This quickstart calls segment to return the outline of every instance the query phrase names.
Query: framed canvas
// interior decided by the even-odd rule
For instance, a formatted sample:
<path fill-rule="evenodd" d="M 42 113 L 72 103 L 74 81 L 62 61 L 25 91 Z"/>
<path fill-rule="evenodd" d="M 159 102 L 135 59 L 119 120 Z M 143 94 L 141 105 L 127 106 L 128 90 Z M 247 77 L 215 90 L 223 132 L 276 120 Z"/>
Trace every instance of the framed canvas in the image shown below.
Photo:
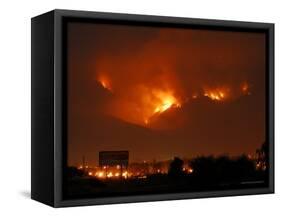
<path fill-rule="evenodd" d="M 55 10 L 45 14 L 32 18 L 32 187 L 31 198 L 55 207 L 195 198 L 274 193 L 274 24 L 136 15 L 61 10 Z"/>

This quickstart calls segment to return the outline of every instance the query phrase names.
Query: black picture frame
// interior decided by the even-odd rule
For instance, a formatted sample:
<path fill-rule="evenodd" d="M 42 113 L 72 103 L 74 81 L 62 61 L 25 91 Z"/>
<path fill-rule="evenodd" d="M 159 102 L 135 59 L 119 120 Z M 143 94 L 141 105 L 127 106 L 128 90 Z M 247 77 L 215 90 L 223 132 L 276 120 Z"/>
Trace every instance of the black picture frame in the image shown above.
<path fill-rule="evenodd" d="M 60 207 L 104 204 L 138 202 L 213 197 L 244 195 L 274 193 L 274 24 L 270 23 L 263 23 L 232 21 L 212 20 L 157 16 L 137 15 L 65 10 L 54 10 L 42 15 L 32 18 L 31 40 L 32 62 L 31 66 L 32 92 L 32 117 L 31 170 L 32 174 L 31 181 L 31 198 L 54 207 Z M 70 21 L 77 20 L 85 22 L 90 22 L 94 20 L 101 22 L 112 23 L 125 23 L 134 25 L 143 24 L 151 26 L 165 26 L 203 28 L 265 32 L 267 36 L 266 47 L 267 56 L 266 61 L 267 72 L 266 79 L 266 86 L 267 106 L 266 110 L 267 120 L 266 139 L 269 144 L 269 185 L 267 188 L 214 191 L 190 193 L 177 193 L 127 196 L 86 199 L 66 199 L 63 197 L 64 169 L 66 162 L 65 154 L 66 150 L 66 116 L 67 112 L 66 103 L 66 55 L 66 35 L 64 34 L 65 22 Z"/>

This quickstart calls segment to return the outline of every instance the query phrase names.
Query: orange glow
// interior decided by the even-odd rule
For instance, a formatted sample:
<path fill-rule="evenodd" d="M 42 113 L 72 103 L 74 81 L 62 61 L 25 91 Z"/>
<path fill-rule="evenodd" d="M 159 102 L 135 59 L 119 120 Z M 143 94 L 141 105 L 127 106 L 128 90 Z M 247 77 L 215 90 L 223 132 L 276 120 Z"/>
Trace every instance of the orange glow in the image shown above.
<path fill-rule="evenodd" d="M 220 101 L 227 99 L 229 96 L 229 91 L 230 93 L 229 89 L 225 88 L 217 88 L 215 89 L 209 89 L 204 91 L 204 96 L 208 97 L 213 100 Z"/>
<path fill-rule="evenodd" d="M 181 102 L 179 98 L 176 94 L 176 90 L 172 89 L 172 87 L 167 87 L 163 88 L 159 87 L 153 87 L 149 85 L 139 85 L 141 86 L 132 87 L 132 89 L 129 93 L 126 89 L 126 93 L 122 90 L 116 89 L 115 94 L 120 98 L 114 98 L 108 106 L 107 109 L 107 113 L 128 122 L 140 125 L 147 127 L 151 127 L 152 118 L 157 118 L 161 116 L 165 112 L 173 108 L 181 108 Z"/>
<path fill-rule="evenodd" d="M 149 123 L 148 119 L 145 119 L 144 121 L 147 126 Z"/>
<path fill-rule="evenodd" d="M 193 99 L 197 99 L 198 98 L 198 94 L 193 94 L 192 97 Z"/>
<path fill-rule="evenodd" d="M 161 113 L 165 111 L 173 106 L 180 107 L 180 104 L 178 100 L 174 97 L 172 93 L 163 91 L 154 91 L 154 93 L 157 99 L 155 105 L 154 113 Z"/>
<path fill-rule="evenodd" d="M 122 176 L 126 177 L 128 174 L 128 172 L 126 171 L 122 173 Z"/>
<path fill-rule="evenodd" d="M 240 86 L 228 86 L 225 85 L 216 87 L 204 87 L 197 90 L 197 92 L 190 93 L 186 91 L 183 91 L 179 81 L 173 78 L 172 79 L 168 76 L 164 75 L 160 83 L 153 81 L 145 81 L 148 83 L 141 83 L 134 86 L 129 86 L 128 90 L 116 82 L 114 92 L 116 97 L 112 98 L 106 109 L 105 113 L 128 122 L 144 126 L 150 128 L 161 128 L 157 121 L 159 120 L 163 120 L 173 114 L 167 110 L 178 109 L 190 102 L 190 99 L 197 100 L 205 96 L 214 101 L 223 102 L 241 96 L 241 93 L 249 95 L 249 85 L 247 82 L 243 82 Z M 104 74 L 99 74 L 97 79 L 104 88 L 112 92 L 112 80 L 116 80 Z M 169 127 L 175 127 L 176 123 L 172 126 L 166 126 Z M 181 125 L 180 120 L 176 124 Z M 165 117 L 164 113 L 167 114 Z"/>
<path fill-rule="evenodd" d="M 242 91 L 244 92 L 248 91 L 249 87 L 247 83 L 243 83 L 242 86 Z"/>
<path fill-rule="evenodd" d="M 109 178 L 117 178 L 122 176 L 123 177 L 127 179 L 128 178 L 132 175 L 127 171 L 121 172 L 123 173 L 118 172 L 110 171 L 107 173 L 103 172 L 105 171 L 100 170 L 98 171 L 94 174 L 91 172 L 88 173 L 89 176 L 95 175 L 94 176 L 100 179 Z"/>
<path fill-rule="evenodd" d="M 97 172 L 96 175 L 98 178 L 104 178 L 105 175 L 104 172 Z"/>
<path fill-rule="evenodd" d="M 103 76 L 99 76 L 98 80 L 103 87 L 104 88 L 110 91 L 112 91 L 112 89 L 110 81 L 106 76 L 102 75 Z"/>
<path fill-rule="evenodd" d="M 193 169 L 191 168 L 189 168 L 188 171 L 188 173 L 193 173 Z"/>
<path fill-rule="evenodd" d="M 107 174 L 107 178 L 108 176 L 109 178 L 113 176 L 112 172 L 110 172 Z"/>
<path fill-rule="evenodd" d="M 250 91 L 249 90 L 250 88 L 248 83 L 247 82 L 243 82 L 245 83 L 242 83 L 241 88 L 242 93 L 248 95 L 250 95 Z"/>
<path fill-rule="evenodd" d="M 175 96 L 171 90 L 169 91 L 165 90 L 153 89 L 150 94 L 147 101 L 147 108 L 151 108 L 144 114 L 145 117 L 144 122 L 147 126 L 149 124 L 150 120 L 154 115 L 163 113 L 164 112 L 171 108 L 179 108 L 181 107 L 181 103 L 180 102 Z"/>
<path fill-rule="evenodd" d="M 124 179 L 123 172 L 128 169 L 128 179 L 146 175 L 150 181 L 150 173 L 155 173 L 159 167 L 161 173 L 169 173 L 169 164 L 176 156 L 184 159 L 185 174 L 188 174 L 189 163 L 194 170 L 192 174 L 197 174 L 197 169 L 190 161 L 193 157 L 226 155 L 233 156 L 254 152 L 266 141 L 267 131 L 267 91 L 268 86 L 264 80 L 268 77 L 267 72 L 268 60 L 266 56 L 268 49 L 267 34 L 260 31 L 220 31 L 210 28 L 175 28 L 170 25 L 161 25 L 157 28 L 152 25 L 123 25 L 123 21 L 113 26 L 107 22 L 98 22 L 82 24 L 77 22 L 70 22 L 66 29 L 67 39 L 64 66 L 67 79 L 65 81 L 65 105 L 67 112 L 64 116 L 66 144 L 65 159 L 66 166 L 78 166 L 77 174 L 103 181 L 112 180 L 117 183 Z M 121 161 L 99 162 L 99 151 L 122 151 L 123 149 L 129 152 L 128 168 Z M 70 168 L 69 173 L 72 177 L 76 172 Z M 112 172 L 113 177 L 107 178 L 108 172 Z M 88 172 L 93 172 L 93 176 L 88 176 Z M 88 164 L 89 168 L 84 167 Z"/>

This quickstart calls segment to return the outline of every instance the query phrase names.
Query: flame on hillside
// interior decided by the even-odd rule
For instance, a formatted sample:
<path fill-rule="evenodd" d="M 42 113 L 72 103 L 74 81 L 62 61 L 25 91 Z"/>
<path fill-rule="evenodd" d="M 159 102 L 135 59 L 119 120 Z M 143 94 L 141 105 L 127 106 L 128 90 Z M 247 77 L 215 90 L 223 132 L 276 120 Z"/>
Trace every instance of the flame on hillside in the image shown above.
<path fill-rule="evenodd" d="M 176 98 L 172 91 L 154 90 L 152 92 L 152 101 L 150 102 L 152 106 L 152 108 L 150 114 L 147 114 L 147 116 L 145 119 L 145 124 L 149 124 L 149 119 L 156 114 L 160 114 L 171 108 L 180 108 L 181 106 L 180 100 Z"/>
<path fill-rule="evenodd" d="M 152 122 L 162 115 L 164 113 L 171 109 L 180 109 L 183 104 L 193 103 L 189 100 L 198 100 L 203 97 L 208 97 L 210 100 L 222 103 L 226 101 L 232 100 L 242 95 L 250 95 L 250 87 L 248 83 L 244 82 L 237 86 L 227 86 L 227 85 L 215 87 L 208 87 L 204 86 L 200 91 L 200 87 L 196 92 L 189 93 L 180 90 L 182 89 L 173 80 L 169 80 L 169 84 L 163 82 L 158 84 L 142 83 L 136 86 L 132 85 L 125 89 L 116 85 L 114 91 L 114 97 L 109 104 L 107 108 L 107 113 L 113 116 L 128 122 L 148 127 L 150 127 Z M 113 93 L 112 84 L 112 80 L 104 75 L 99 77 L 98 80 L 103 87 Z"/>
<path fill-rule="evenodd" d="M 222 101 L 228 99 L 230 96 L 230 90 L 231 89 L 223 87 L 225 88 L 222 88 L 206 89 L 204 91 L 204 96 L 208 97 L 212 100 L 218 101 Z"/>

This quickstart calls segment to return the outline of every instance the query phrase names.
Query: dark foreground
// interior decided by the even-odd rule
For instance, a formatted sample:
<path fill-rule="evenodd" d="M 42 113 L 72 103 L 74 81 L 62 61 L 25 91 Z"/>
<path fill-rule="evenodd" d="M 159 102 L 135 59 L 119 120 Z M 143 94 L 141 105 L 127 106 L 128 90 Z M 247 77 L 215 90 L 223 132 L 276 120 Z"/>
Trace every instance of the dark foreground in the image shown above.
<path fill-rule="evenodd" d="M 254 176 L 236 180 L 228 181 L 230 180 L 222 180 L 214 179 L 214 177 L 201 177 L 201 178 L 191 175 L 180 177 L 171 177 L 167 175 L 151 175 L 144 179 L 140 179 L 136 178 L 132 179 L 114 180 L 99 180 L 95 178 L 87 177 L 73 178 L 68 180 L 65 187 L 65 198 L 67 199 L 90 198 L 120 196 L 137 195 L 152 194 L 189 192 L 212 191 L 257 188 L 267 187 L 268 185 L 264 173 L 259 173 Z"/>

